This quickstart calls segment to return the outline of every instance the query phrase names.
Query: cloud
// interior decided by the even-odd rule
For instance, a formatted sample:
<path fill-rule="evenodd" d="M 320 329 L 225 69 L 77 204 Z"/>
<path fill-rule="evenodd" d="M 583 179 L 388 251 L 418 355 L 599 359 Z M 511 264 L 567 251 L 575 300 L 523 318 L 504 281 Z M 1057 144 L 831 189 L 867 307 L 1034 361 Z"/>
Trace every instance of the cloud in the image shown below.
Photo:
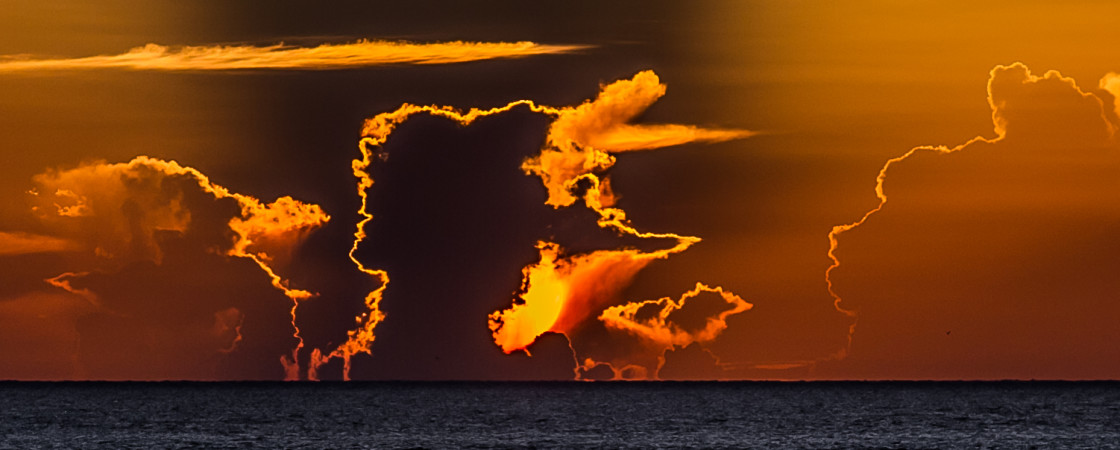
<path fill-rule="evenodd" d="M 50 236 L 46 236 L 23 232 L 6 232 L 0 231 L 0 256 L 39 253 L 49 253 L 78 250 L 81 247 L 75 242 Z"/>
<path fill-rule="evenodd" d="M 353 43 L 339 44 L 324 44 L 314 47 L 302 47 L 279 44 L 268 46 L 192 46 L 170 47 L 151 43 L 120 54 L 70 58 L 43 59 L 20 55 L 0 56 L 0 72 L 46 71 L 51 70 L 115 69 L 176 71 L 194 71 L 268 69 L 275 70 L 327 70 L 395 64 L 446 64 L 504 58 L 516 58 L 536 55 L 568 53 L 587 48 L 579 45 L 547 45 L 530 42 L 470 42 L 458 41 L 435 43 L 421 43 L 361 40 Z"/>
<path fill-rule="evenodd" d="M 609 328 L 623 331 L 641 338 L 643 351 L 655 356 L 658 364 L 654 367 L 643 367 L 643 373 L 650 373 L 652 378 L 657 378 L 666 361 L 665 355 L 668 351 L 686 348 L 694 344 L 705 344 L 713 341 L 728 327 L 727 320 L 729 316 L 750 310 L 753 306 L 738 296 L 719 287 L 713 288 L 698 282 L 694 289 L 685 293 L 677 300 L 666 297 L 656 300 L 649 300 L 608 307 L 598 317 Z M 706 305 L 699 303 L 706 298 L 698 297 L 703 293 L 716 294 L 719 299 Z M 623 374 L 615 368 L 615 378 L 622 378 Z M 610 364 L 614 370 L 616 364 Z M 637 359 L 631 356 L 627 359 Z"/>
<path fill-rule="evenodd" d="M 391 224 L 391 216 L 377 223 L 370 195 L 376 168 L 390 160 L 386 143 L 398 127 L 418 114 L 448 120 L 463 126 L 500 114 L 530 114 L 553 121 L 533 152 L 504 154 L 500 171 L 457 165 L 447 181 L 474 177 L 530 183 L 517 192 L 534 192 L 531 186 L 542 186 L 549 196 L 531 202 L 544 212 L 532 220 L 546 230 L 557 220 L 575 220 L 606 237 L 566 249 L 561 235 L 537 235 L 539 262 L 525 266 L 527 258 L 507 259 L 513 281 L 521 268 L 522 288 L 510 309 L 494 310 L 510 297 L 499 287 L 484 304 L 462 306 L 475 314 L 487 351 L 494 350 L 495 357 L 521 350 L 550 354 L 547 373 L 552 373 L 556 355 L 590 369 L 602 364 L 634 365 L 642 376 L 656 376 L 656 366 L 645 362 L 664 351 L 640 352 L 641 363 L 627 364 L 624 355 L 599 364 L 582 348 L 613 343 L 580 333 L 589 326 L 602 326 L 598 318 L 605 308 L 626 303 L 621 292 L 646 265 L 685 250 L 700 241 L 699 237 L 641 231 L 616 206 L 605 171 L 615 164 L 610 152 L 643 150 L 695 142 L 714 142 L 751 136 L 744 130 L 712 130 L 677 124 L 648 125 L 628 123 L 664 94 L 665 88 L 652 72 L 641 72 L 632 79 L 607 84 L 595 100 L 576 107 L 551 107 L 520 99 L 500 107 L 462 111 L 444 106 L 405 105 L 365 121 L 358 159 L 351 164 L 361 205 L 348 259 L 373 284 L 343 341 L 318 341 L 307 354 L 300 324 L 301 303 L 318 295 L 285 278 L 300 242 L 330 219 L 319 206 L 284 197 L 268 202 L 227 190 L 191 167 L 143 156 L 125 163 L 92 162 L 75 168 L 51 170 L 34 177 L 30 211 L 42 226 L 33 233 L 5 233 L 10 255 L 72 249 L 44 283 L 93 309 L 76 316 L 69 326 L 81 337 L 83 350 L 78 359 L 84 373 L 95 378 L 206 378 L 221 366 L 256 354 L 253 366 L 237 369 L 260 378 L 259 355 L 290 345 L 270 358 L 287 379 L 316 379 L 340 360 L 342 378 L 349 379 L 354 355 L 372 353 L 379 327 L 388 319 L 381 301 L 397 292 L 420 296 L 428 291 L 417 279 L 435 276 L 454 278 L 470 269 L 452 265 L 434 276 L 429 270 L 436 262 L 396 269 L 404 284 L 394 289 L 389 271 L 367 262 L 362 249 L 379 223 Z M 494 214 L 506 214 L 505 207 L 475 209 L 495 216 L 447 248 L 463 248 L 505 221 Z M 440 217 L 441 212 L 423 210 L 453 207 L 433 205 L 411 207 L 410 217 Z M 558 172 L 539 163 L 542 155 L 558 156 L 568 168 Z M 483 191 L 480 201 L 504 204 L 505 191 Z M 421 227 L 459 223 L 443 234 L 458 235 L 454 227 L 470 226 L 468 221 L 434 221 Z M 140 354 L 154 365 L 122 372 Z M 557 334 L 565 337 L 570 351 L 556 352 Z M 570 197 L 567 206 L 552 200 L 555 193 Z M 525 356 L 511 355 L 507 359 L 523 366 Z M 408 344 L 411 338 L 397 336 L 399 346 Z M 419 247 L 410 244 L 406 253 L 416 253 Z"/>
<path fill-rule="evenodd" d="M 294 305 L 313 294 L 293 287 L 276 272 L 286 269 L 292 252 L 308 234 L 330 220 L 320 207 L 283 196 L 269 204 L 247 195 L 230 192 L 198 171 L 174 162 L 141 156 L 125 163 L 91 162 L 74 168 L 49 170 L 34 177 L 29 211 L 40 223 L 34 233 L 2 233 L 3 246 L 14 250 L 0 254 L 0 258 L 20 258 L 31 252 L 66 251 L 54 258 L 36 263 L 35 271 L 56 270 L 37 291 L 24 289 L 17 299 L 61 293 L 85 306 L 71 313 L 41 312 L 59 318 L 66 329 L 82 341 L 72 376 L 102 379 L 210 379 L 218 377 L 219 365 L 239 364 L 223 355 L 250 361 L 249 353 L 267 352 L 268 368 L 255 362 L 234 370 L 250 378 L 273 378 L 266 374 L 279 369 L 280 348 L 299 338 Z M 289 320 L 274 321 L 277 312 L 282 317 L 290 312 Z M 151 365 L 137 365 L 137 358 L 146 358 Z"/>
<path fill-rule="evenodd" d="M 1120 220 L 1115 193 L 1120 191 L 1120 148 L 1114 138 L 1116 128 L 1113 99 L 1082 90 L 1074 81 L 1052 70 L 1037 77 L 1021 62 L 992 69 L 988 88 L 995 138 L 976 137 L 956 147 L 919 146 L 883 164 L 874 187 L 879 204 L 856 222 L 834 227 L 829 235 L 831 264 L 825 277 L 838 309 L 860 316 L 860 330 L 841 363 L 829 363 L 830 376 L 844 378 L 1112 378 L 1120 371 L 1115 350 L 1101 343 L 1119 339 L 1107 318 L 1116 316 L 1110 298 L 1118 287 L 1114 281 L 1116 241 L 1106 229 Z M 1110 86 L 1110 76 L 1101 85 Z"/>
<path fill-rule="evenodd" d="M 286 288 L 269 263 L 279 258 L 285 260 L 290 247 L 308 232 L 326 223 L 330 218 L 316 205 L 306 204 L 288 197 L 282 197 L 271 203 L 264 203 L 253 197 L 235 193 L 213 183 L 201 172 L 174 162 L 140 156 L 127 163 L 110 164 L 94 163 L 67 170 L 52 170 L 34 177 L 33 210 L 47 226 L 60 234 L 79 237 L 92 245 L 94 253 L 106 261 L 161 260 L 162 250 L 155 240 L 156 234 L 162 232 L 184 233 L 199 214 L 186 206 L 194 189 L 215 200 L 228 200 L 229 208 L 236 207 L 236 213 L 220 228 L 207 230 L 228 255 L 251 259 L 273 278 L 275 286 L 294 298 L 307 298 L 309 293 Z M 231 232 L 233 236 L 220 236 Z"/>
<path fill-rule="evenodd" d="M 414 115 L 425 114 L 451 119 L 465 126 L 480 118 L 507 112 L 519 106 L 525 106 L 534 112 L 555 113 L 555 108 L 536 105 L 533 101 L 521 100 L 500 107 L 483 110 L 475 108 L 464 113 L 447 106 L 421 106 L 406 104 L 391 112 L 380 114 L 364 121 L 360 143 L 361 158 L 352 161 L 352 172 L 358 180 L 357 187 L 360 203 L 358 212 L 361 217 L 356 226 L 353 243 L 349 252 L 349 258 L 359 270 L 377 281 L 379 286 L 367 294 L 364 299 L 365 311 L 354 319 L 358 326 L 349 332 L 347 340 L 329 351 L 313 349 L 308 376 L 312 380 L 318 377 L 318 368 L 336 358 L 343 359 L 343 379 L 349 379 L 352 357 L 358 354 L 370 354 L 370 348 L 376 339 L 375 329 L 386 317 L 380 305 L 390 281 L 389 273 L 385 270 L 370 268 L 355 256 L 361 245 L 368 238 L 365 229 L 374 216 L 368 211 L 370 201 L 368 190 L 375 184 L 369 169 L 374 162 L 386 158 L 387 154 L 378 151 L 397 127 Z"/>
<path fill-rule="evenodd" d="M 507 310 L 494 312 L 490 317 L 490 325 L 496 343 L 507 353 L 527 348 L 539 336 L 547 332 L 570 334 L 585 321 L 617 300 L 621 290 L 629 285 L 635 275 L 653 261 L 683 250 L 690 244 L 684 244 L 663 251 L 647 253 L 632 249 L 616 250 L 601 250 L 585 254 L 566 255 L 556 243 L 542 242 L 537 245 L 540 252 L 540 261 L 523 269 L 523 291 L 517 295 L 521 301 Z"/>
<path fill-rule="evenodd" d="M 1115 101 L 1120 97 L 1120 74 L 1114 73 L 1109 73 L 1100 80 L 1099 87 L 1112 95 L 1114 105 L 1114 112 L 1116 116 L 1120 116 L 1120 102 Z"/>
<path fill-rule="evenodd" d="M 554 118 L 539 154 L 525 159 L 520 166 L 525 173 L 539 177 L 549 194 L 545 204 L 557 208 L 574 206 L 578 196 L 599 227 L 622 236 L 653 242 L 662 248 L 650 251 L 633 248 L 603 249 L 568 254 L 557 241 L 543 240 L 538 243 L 539 261 L 524 268 L 522 285 L 511 308 L 490 313 L 489 326 L 496 344 L 506 353 L 525 350 L 546 332 L 566 335 L 574 353 L 579 345 L 571 341 L 577 330 L 594 321 L 603 309 L 623 301 L 618 297 L 637 272 L 653 261 L 678 253 L 700 241 L 698 237 L 640 231 L 629 223 L 624 210 L 613 207 L 614 196 L 603 173 L 615 163 L 611 152 L 643 150 L 696 142 L 716 142 L 752 136 L 747 130 L 710 130 L 688 125 L 644 125 L 628 123 L 665 94 L 665 87 L 653 71 L 643 71 L 631 78 L 602 86 L 597 98 L 575 107 L 550 107 L 523 100 L 487 110 L 475 109 L 463 112 L 444 106 L 402 105 L 398 110 L 377 115 L 364 123 L 361 145 L 362 157 L 352 164 L 362 202 L 351 258 L 359 269 L 379 281 L 380 286 L 365 297 L 368 311 L 355 318 L 358 324 L 346 342 L 329 351 L 314 350 L 313 370 L 335 358 L 344 360 L 343 377 L 348 378 L 353 355 L 370 352 L 378 324 L 390 318 L 381 310 L 383 297 L 392 293 L 389 271 L 369 268 L 355 255 L 368 237 L 366 227 L 374 220 L 369 208 L 369 189 L 375 185 L 369 167 L 392 157 L 381 149 L 398 126 L 418 113 L 451 119 L 465 126 L 481 118 L 523 107 Z"/>
<path fill-rule="evenodd" d="M 565 107 L 558 110 L 558 116 L 549 129 L 548 144 L 558 149 L 567 150 L 573 147 L 593 147 L 601 151 L 616 152 L 657 148 L 693 142 L 716 142 L 747 137 L 756 133 L 745 130 L 723 129 L 705 129 L 689 125 L 658 125 L 628 124 L 665 95 L 667 88 L 653 71 L 647 70 L 636 74 L 630 79 L 619 80 L 602 87 L 596 98 L 575 107 Z"/>
<path fill-rule="evenodd" d="M 1104 105 L 1101 98 L 1094 94 L 1082 91 L 1073 79 L 1063 76 L 1055 70 L 1048 71 L 1042 76 L 1035 76 L 1023 63 L 1015 63 L 1007 66 L 997 66 L 992 71 L 988 86 L 988 98 L 992 111 L 992 117 L 996 133 L 1002 138 L 1031 140 L 1037 143 L 1044 141 L 1062 141 L 1068 139 L 1106 139 L 1114 132 L 1115 127 L 1106 116 L 1109 112 L 1102 109 Z M 1055 110 L 1070 112 L 1072 116 L 1053 116 Z"/>
<path fill-rule="evenodd" d="M 666 87 L 655 73 L 647 70 L 638 73 L 631 79 L 617 81 L 602 87 L 597 97 L 578 106 L 560 108 L 555 113 L 557 117 L 549 128 L 546 147 L 538 156 L 528 159 L 522 167 L 526 172 L 539 176 L 549 191 L 548 204 L 557 207 L 572 205 L 577 199 L 569 192 L 584 175 L 608 170 L 616 160 L 610 153 L 653 149 L 696 142 L 718 142 L 749 137 L 757 133 L 748 130 L 730 129 L 706 129 L 689 125 L 670 124 L 656 125 L 628 124 L 666 93 Z"/>

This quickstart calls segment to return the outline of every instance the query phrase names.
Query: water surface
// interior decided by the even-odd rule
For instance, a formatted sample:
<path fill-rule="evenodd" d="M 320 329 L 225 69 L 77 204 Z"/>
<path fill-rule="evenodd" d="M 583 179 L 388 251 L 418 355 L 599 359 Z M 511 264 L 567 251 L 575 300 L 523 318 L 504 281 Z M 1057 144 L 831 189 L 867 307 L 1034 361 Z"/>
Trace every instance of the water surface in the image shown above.
<path fill-rule="evenodd" d="M 888 448 L 1100 448 L 1120 445 L 1120 382 L 840 382 L 784 383 L 757 382 L 541 383 L 350 383 L 0 383 L 0 448 L 58 447 L 357 448 L 627 447 Z"/>

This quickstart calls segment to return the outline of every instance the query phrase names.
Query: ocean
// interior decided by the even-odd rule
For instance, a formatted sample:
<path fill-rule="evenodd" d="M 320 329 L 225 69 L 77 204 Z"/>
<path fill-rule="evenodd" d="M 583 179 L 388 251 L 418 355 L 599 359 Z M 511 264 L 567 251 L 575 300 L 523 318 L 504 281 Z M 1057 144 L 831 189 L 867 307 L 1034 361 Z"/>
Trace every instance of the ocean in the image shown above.
<path fill-rule="evenodd" d="M 538 382 L 498 383 L 476 382 L 420 383 L 405 382 L 235 383 L 164 382 L 160 383 L 44 383 L 0 382 L 0 448 L 571 448 L 1120 448 L 1120 382 L 1109 382 Z"/>

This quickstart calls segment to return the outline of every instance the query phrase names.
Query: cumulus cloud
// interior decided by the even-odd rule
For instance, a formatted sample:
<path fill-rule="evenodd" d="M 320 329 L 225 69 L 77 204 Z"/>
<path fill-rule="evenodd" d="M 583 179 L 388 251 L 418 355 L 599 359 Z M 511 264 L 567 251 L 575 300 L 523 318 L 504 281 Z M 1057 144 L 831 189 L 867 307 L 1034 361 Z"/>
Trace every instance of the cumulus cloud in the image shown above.
<path fill-rule="evenodd" d="M 398 110 L 381 114 L 365 121 L 361 143 L 362 157 L 352 163 L 362 204 L 351 257 L 358 268 L 378 280 L 381 286 L 366 297 L 367 312 L 355 318 L 359 326 L 351 332 L 349 340 L 332 351 L 316 351 L 313 365 L 322 365 L 334 358 L 344 359 L 344 378 L 349 370 L 352 355 L 369 352 L 379 322 L 390 319 L 381 311 L 382 296 L 391 294 L 390 274 L 384 270 L 367 268 L 354 254 L 367 237 L 365 228 L 374 217 L 368 211 L 368 191 L 375 183 L 368 169 L 378 160 L 389 156 L 379 150 L 399 125 L 417 113 L 449 118 L 467 126 L 477 119 L 521 107 L 554 117 L 540 153 L 524 160 L 521 167 L 527 174 L 539 177 L 549 194 L 545 204 L 558 208 L 574 206 L 578 199 L 595 217 L 598 226 L 624 236 L 666 244 L 659 249 L 650 251 L 632 248 L 604 249 L 569 254 L 555 241 L 538 242 L 539 261 L 524 268 L 522 286 L 511 308 L 492 312 L 488 322 L 496 344 L 507 354 L 527 348 L 543 335 L 556 332 L 567 336 L 579 362 L 578 344 L 571 342 L 578 329 L 595 320 L 604 308 L 624 302 L 619 296 L 635 275 L 651 262 L 682 251 L 701 240 L 697 237 L 641 231 L 631 224 L 622 209 L 616 208 L 608 180 L 603 173 L 616 162 L 610 152 L 644 150 L 696 142 L 716 142 L 753 136 L 751 131 L 711 129 L 679 124 L 649 125 L 629 123 L 665 94 L 665 87 L 653 71 L 643 71 L 630 78 L 603 85 L 596 99 L 574 107 L 550 107 L 523 100 L 487 110 L 475 109 L 463 112 L 444 106 L 402 105 Z M 579 363 L 591 370 L 601 362 Z"/>
<path fill-rule="evenodd" d="M 651 262 L 683 250 L 687 244 L 660 252 L 642 252 L 634 249 L 612 250 L 601 250 L 585 254 L 565 255 L 560 247 L 554 243 L 541 242 L 538 246 L 540 253 L 540 261 L 523 269 L 523 289 L 519 296 L 522 301 L 503 311 L 497 311 L 490 315 L 490 325 L 496 343 L 507 353 L 526 348 L 539 336 L 547 332 L 570 334 L 587 319 L 617 301 L 621 290 L 629 284 L 637 273 Z"/>
<path fill-rule="evenodd" d="M 365 311 L 355 317 L 356 327 L 348 332 L 347 340 L 330 350 L 313 349 L 308 375 L 312 380 L 318 377 L 318 368 L 337 358 L 343 361 L 343 379 L 349 379 L 352 357 L 359 354 L 370 354 L 370 348 L 376 339 L 375 330 L 386 317 L 380 305 L 390 281 L 389 273 L 385 270 L 367 267 L 355 254 L 367 238 L 366 227 L 374 218 L 368 209 L 370 201 L 368 190 L 375 184 L 369 169 L 375 162 L 387 156 L 379 150 L 398 126 L 414 115 L 425 114 L 451 119 L 465 126 L 481 118 L 506 112 L 522 105 L 535 112 L 550 114 L 557 112 L 555 108 L 537 105 L 533 101 L 521 100 L 499 107 L 488 109 L 472 109 L 464 113 L 448 106 L 421 106 L 405 104 L 394 111 L 379 114 L 364 121 L 359 147 L 362 157 L 352 161 L 352 173 L 357 179 L 357 193 L 360 199 L 358 213 L 361 218 L 356 225 L 354 240 L 348 255 L 358 270 L 376 280 L 379 286 L 367 294 L 364 299 Z"/>
<path fill-rule="evenodd" d="M 330 218 L 318 206 L 283 197 L 270 203 L 229 191 L 196 170 L 176 163 L 142 156 L 125 163 L 92 162 L 72 168 L 49 170 L 33 178 L 29 213 L 40 221 L 35 233 L 0 233 L 0 248 L 9 248 L 0 257 L 15 258 L 35 252 L 65 252 L 36 266 L 36 271 L 54 267 L 54 274 L 43 279 L 43 288 L 22 294 L 12 302 L 36 296 L 65 294 L 85 305 L 63 315 L 57 311 L 38 311 L 61 321 L 56 326 L 68 329 L 55 336 L 76 336 L 81 342 L 71 377 L 122 379 L 215 378 L 220 365 L 232 363 L 222 355 L 248 356 L 240 350 L 245 339 L 242 328 L 252 329 L 251 352 L 268 351 L 269 368 L 243 366 L 240 371 L 250 378 L 273 378 L 267 373 L 280 370 L 278 349 L 299 338 L 294 313 L 295 302 L 313 296 L 310 292 L 293 288 L 277 273 L 285 268 L 293 248 Z M 291 319 L 275 322 L 277 312 L 282 317 L 290 310 Z M 150 365 L 136 365 L 137 358 L 145 358 Z"/>
<path fill-rule="evenodd" d="M 1120 193 L 1120 149 L 1115 142 L 1114 99 L 1082 90 L 1074 81 L 1053 70 L 1036 76 L 1021 62 L 992 69 L 988 88 L 995 138 L 977 137 L 955 147 L 918 147 L 884 163 L 874 187 L 880 203 L 855 223 L 834 227 L 829 236 L 832 261 L 825 278 L 839 310 L 859 312 L 861 326 L 845 362 L 829 365 L 838 377 L 875 378 L 984 378 L 1115 377 L 1119 369 L 1113 347 L 1099 345 L 1119 338 L 1110 322 L 1115 310 L 1106 303 L 1118 287 L 1110 274 L 1118 268 L 1114 250 L 1117 241 L 1104 229 L 1120 220 L 1116 191 Z M 1100 84 L 1106 90 L 1113 85 L 1111 75 Z M 887 362 L 909 360 L 905 367 Z"/>
<path fill-rule="evenodd" d="M 514 58 L 546 54 L 571 53 L 588 47 L 576 45 L 547 45 L 530 42 L 472 42 L 458 41 L 434 43 L 421 43 L 362 40 L 354 43 L 336 44 L 324 44 L 313 47 L 302 47 L 280 44 L 268 46 L 233 45 L 229 46 L 188 46 L 172 47 L 151 43 L 120 54 L 70 58 L 37 58 L 20 55 L 0 56 L 0 72 L 18 72 L 55 70 L 112 69 L 178 71 L 273 69 L 326 70 L 394 64 L 445 64 L 504 58 Z"/>
<path fill-rule="evenodd" d="M 1120 116 L 1120 102 L 1115 101 L 1120 97 L 1120 74 L 1114 73 L 1110 73 L 1101 79 L 1099 84 L 1100 88 L 1111 94 L 1113 98 L 1115 116 Z"/>
<path fill-rule="evenodd" d="M 628 123 L 664 94 L 665 88 L 653 72 L 641 72 L 632 79 L 607 84 L 596 99 L 576 107 L 551 107 L 522 99 L 497 108 L 460 111 L 450 107 L 409 105 L 368 119 L 364 125 L 359 157 L 352 166 L 361 203 L 349 260 L 375 284 L 344 341 L 315 346 L 307 355 L 298 318 L 300 303 L 317 295 L 294 285 L 283 276 L 303 238 L 330 220 L 321 208 L 285 196 L 269 203 L 227 190 L 198 171 L 175 162 L 139 157 L 126 163 L 90 163 L 74 168 L 48 171 L 33 178 L 32 211 L 43 228 L 32 233 L 4 233 L 6 255 L 74 252 L 44 283 L 93 308 L 75 317 L 70 326 L 82 338 L 84 353 L 77 359 L 90 377 L 202 378 L 222 362 L 290 344 L 279 356 L 285 379 L 317 379 L 327 364 L 341 359 L 343 379 L 349 378 L 353 356 L 370 353 L 378 326 L 387 319 L 380 302 L 393 292 L 388 270 L 368 266 L 358 255 L 373 219 L 368 195 L 375 182 L 370 168 L 387 157 L 382 147 L 399 125 L 418 114 L 450 119 L 464 126 L 483 118 L 519 109 L 554 119 L 536 156 L 514 155 L 520 163 L 507 166 L 515 179 L 534 174 L 548 190 L 549 198 L 539 206 L 550 212 L 566 206 L 581 211 L 591 228 L 641 244 L 569 252 L 559 243 L 548 239 L 538 243 L 539 261 L 522 268 L 522 286 L 512 307 L 490 313 L 490 332 L 499 348 L 507 353 L 538 348 L 553 349 L 549 336 L 563 334 L 574 353 L 598 338 L 574 342 L 588 324 L 600 324 L 599 315 L 608 307 L 627 303 L 620 295 L 638 272 L 652 262 L 686 250 L 701 238 L 643 231 L 632 225 L 623 210 L 615 207 L 606 170 L 615 163 L 610 152 L 643 150 L 695 142 L 714 142 L 750 136 L 745 130 L 712 130 L 677 124 L 649 125 Z M 223 49 L 214 52 L 149 50 L 126 58 L 107 57 L 86 62 L 140 68 L 121 61 L 152 52 L 166 69 L 208 64 L 212 68 L 233 68 L 220 62 L 220 55 L 243 53 L 251 65 L 256 51 Z M 629 364 L 622 357 L 600 361 L 577 353 L 577 376 L 601 365 L 633 366 L 628 376 L 656 376 L 657 365 L 645 362 L 665 352 L 659 343 L 637 356 L 642 361 Z M 155 365 L 130 372 L 113 372 L 140 354 Z M 264 52 L 293 58 L 303 53 L 274 48 Z M 718 331 L 702 330 L 694 342 L 708 342 Z M 287 339 L 265 334 L 287 328 Z M 244 300 L 230 294 L 228 288 L 246 294 Z M 484 332 L 487 320 L 484 313 L 477 318 Z M 713 315 L 722 322 L 726 310 Z M 282 311 L 288 320 L 275 321 Z"/>
<path fill-rule="evenodd" d="M 694 289 L 683 294 L 676 300 L 666 297 L 656 300 L 649 300 L 608 307 L 598 317 L 609 328 L 624 331 L 642 340 L 642 349 L 656 357 L 657 367 L 643 367 L 643 373 L 649 373 L 656 379 L 665 363 L 665 353 L 671 350 L 684 349 L 694 344 L 705 344 L 713 341 L 728 327 L 727 320 L 729 316 L 747 311 L 754 306 L 720 287 L 713 288 L 699 282 Z M 703 293 L 717 294 L 718 300 L 705 305 L 700 303 L 704 298 L 697 298 Z M 616 379 L 624 375 L 616 369 Z"/>
<path fill-rule="evenodd" d="M 1105 115 L 1110 111 L 1104 111 L 1102 99 L 1094 94 L 1082 91 L 1074 80 L 1052 70 L 1041 76 L 1035 76 L 1022 62 L 1005 66 L 998 66 L 992 70 L 988 86 L 988 98 L 992 111 L 992 118 L 996 133 L 1003 138 L 1029 140 L 1036 142 L 1053 141 L 1060 142 L 1067 139 L 1086 139 L 1103 140 L 1113 133 L 1114 126 Z M 1072 115 L 1055 116 L 1053 111 L 1063 111 Z"/>

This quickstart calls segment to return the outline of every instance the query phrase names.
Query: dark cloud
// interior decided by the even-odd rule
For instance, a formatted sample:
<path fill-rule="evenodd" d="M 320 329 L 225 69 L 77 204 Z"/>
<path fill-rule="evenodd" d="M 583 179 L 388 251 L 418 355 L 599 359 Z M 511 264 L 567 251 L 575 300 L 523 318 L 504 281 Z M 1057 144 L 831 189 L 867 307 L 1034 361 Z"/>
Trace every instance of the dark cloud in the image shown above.
<path fill-rule="evenodd" d="M 386 340 L 378 330 L 388 318 L 387 301 L 398 295 L 434 298 L 463 296 L 430 292 L 417 295 L 409 291 L 435 278 L 455 287 L 486 276 L 498 281 L 517 274 L 512 268 L 493 272 L 495 264 L 466 265 L 502 249 L 529 249 L 533 241 L 540 258 L 531 264 L 520 262 L 521 281 L 513 292 L 513 306 L 486 314 L 494 342 L 506 353 L 525 350 L 541 335 L 553 331 L 572 339 L 573 330 L 584 328 L 603 308 L 622 302 L 619 295 L 636 273 L 652 262 L 680 252 L 701 240 L 697 237 L 639 231 L 614 204 L 617 198 L 605 173 L 616 162 L 612 153 L 645 150 L 696 142 L 719 142 L 752 136 L 748 131 L 709 129 L 686 125 L 649 125 L 629 123 L 666 93 L 665 87 L 652 71 L 641 71 L 632 78 L 601 85 L 599 96 L 576 107 L 551 107 L 523 99 L 487 109 L 458 110 L 448 106 L 406 104 L 366 120 L 362 130 L 361 157 L 352 163 L 360 201 L 358 225 L 349 255 L 358 270 L 377 280 L 378 286 L 364 296 L 365 310 L 355 316 L 356 326 L 340 344 L 312 350 L 307 378 L 319 379 L 319 367 L 338 357 L 343 363 L 342 378 L 349 379 L 353 356 L 373 353 L 373 347 Z M 419 116 L 451 120 L 461 126 L 482 127 L 478 123 L 519 110 L 551 118 L 546 135 L 528 140 L 524 148 L 509 155 L 481 153 L 478 146 L 460 152 L 435 151 L 433 156 L 409 152 L 403 157 L 386 145 Z M 632 239 L 670 242 L 664 247 L 648 251 L 616 245 L 573 254 L 557 242 L 560 235 L 548 232 L 552 223 L 569 224 L 572 211 L 592 220 L 598 227 Z M 615 373 L 638 378 L 656 376 L 656 364 L 631 364 L 616 357 L 609 363 L 598 363 L 579 354 L 580 345 L 570 342 L 574 358 L 585 370 L 601 364 L 616 366 Z M 553 217 L 532 224 L 523 220 L 534 215 L 510 215 L 531 205 Z M 540 189 L 515 185 L 531 176 L 545 187 L 545 201 L 533 198 Z M 393 337 L 414 347 L 435 337 L 421 332 L 412 338 Z M 712 290 L 738 302 L 734 314 L 750 308 L 740 299 L 717 288 Z M 445 340 L 420 356 L 446 352 L 453 340 Z M 437 328 L 444 331 L 463 324 L 459 319 Z M 294 363 L 286 361 L 290 378 L 299 375 Z M 396 288 L 400 273 L 406 278 L 406 289 Z M 387 182 L 390 192 L 369 191 Z M 727 327 L 721 312 L 716 333 Z M 511 282 L 487 282 L 485 286 L 515 285 Z M 450 141 L 428 145 L 454 148 Z M 713 339 L 712 331 L 705 329 L 703 340 Z"/>
<path fill-rule="evenodd" d="M 277 359 L 297 344 L 290 313 L 294 301 L 311 293 L 290 288 L 275 272 L 287 267 L 293 249 L 306 234 L 328 219 L 319 208 L 284 197 L 267 204 L 216 185 L 198 171 L 167 161 L 141 157 L 126 163 L 88 163 L 75 168 L 51 170 L 34 177 L 27 214 L 39 219 L 35 234 L 19 234 L 20 240 L 41 244 L 34 252 L 20 251 L 0 256 L 13 269 L 3 272 L 7 308 L 12 308 L 8 333 L 14 335 L 4 353 L 67 355 L 64 362 L 56 357 L 48 368 L 34 358 L 4 358 L 14 375 L 37 378 L 35 366 L 50 378 L 126 379 L 275 379 L 283 373 Z M 35 318 L 49 318 L 49 327 L 36 326 Z M 59 346 L 72 350 L 59 353 Z"/>
<path fill-rule="evenodd" d="M 387 271 L 391 279 L 381 306 L 387 319 L 377 327 L 370 360 L 354 367 L 353 377 L 387 379 L 567 379 L 572 377 L 572 355 L 566 346 L 544 345 L 530 358 L 505 356 L 493 343 L 485 321 L 490 312 L 509 302 L 520 284 L 521 269 L 535 257 L 534 242 L 549 237 L 552 218 L 562 215 L 543 203 L 547 195 L 539 180 L 519 170 L 523 159 L 538 151 L 548 118 L 523 110 L 516 110 L 463 127 L 445 118 L 419 116 L 399 126 L 381 150 L 388 156 L 370 169 L 375 184 L 370 193 L 369 212 L 374 218 L 365 229 L 369 236 L 355 254 L 365 265 Z"/>

